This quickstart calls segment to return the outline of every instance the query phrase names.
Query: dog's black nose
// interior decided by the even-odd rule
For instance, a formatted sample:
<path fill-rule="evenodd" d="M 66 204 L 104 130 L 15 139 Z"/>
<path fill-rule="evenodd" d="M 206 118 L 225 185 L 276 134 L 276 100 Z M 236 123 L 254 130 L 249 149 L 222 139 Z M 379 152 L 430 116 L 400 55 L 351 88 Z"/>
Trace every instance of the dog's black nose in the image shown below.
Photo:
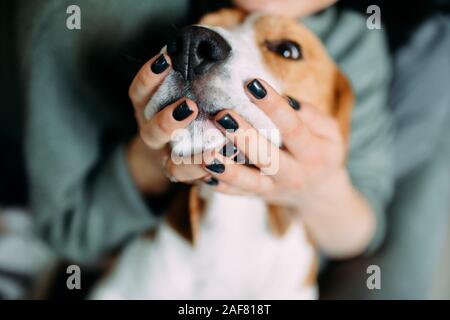
<path fill-rule="evenodd" d="M 167 51 L 172 61 L 173 68 L 181 74 L 186 81 L 191 80 L 197 76 L 207 73 L 213 66 L 222 62 L 230 55 L 231 47 L 223 37 L 216 32 L 204 27 L 196 26 L 189 26 L 182 29 L 178 37 L 167 46 Z"/>

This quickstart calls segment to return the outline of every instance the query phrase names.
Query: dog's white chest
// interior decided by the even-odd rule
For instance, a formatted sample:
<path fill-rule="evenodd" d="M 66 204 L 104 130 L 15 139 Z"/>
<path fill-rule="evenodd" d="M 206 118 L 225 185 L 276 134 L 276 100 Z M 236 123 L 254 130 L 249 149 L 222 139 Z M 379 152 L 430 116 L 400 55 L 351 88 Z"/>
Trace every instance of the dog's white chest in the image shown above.
<path fill-rule="evenodd" d="M 293 299 L 311 299 L 315 297 L 315 288 L 305 287 L 303 283 L 309 272 L 312 265 L 314 252 L 307 240 L 304 230 L 300 224 L 293 224 L 283 237 L 278 237 L 270 231 L 265 203 L 259 198 L 239 197 L 213 193 L 208 196 L 206 212 L 202 221 L 197 243 L 194 247 L 188 243 L 166 224 L 162 224 L 154 240 L 137 239 L 124 251 L 112 273 L 97 288 L 91 297 L 95 299 L 276 299 L 280 298 Z"/>

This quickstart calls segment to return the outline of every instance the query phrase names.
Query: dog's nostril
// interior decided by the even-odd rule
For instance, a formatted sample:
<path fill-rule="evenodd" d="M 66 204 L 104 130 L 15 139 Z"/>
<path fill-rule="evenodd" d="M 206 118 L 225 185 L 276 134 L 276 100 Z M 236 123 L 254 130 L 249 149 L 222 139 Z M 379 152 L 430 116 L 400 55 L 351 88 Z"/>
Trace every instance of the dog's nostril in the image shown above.
<path fill-rule="evenodd" d="M 225 39 L 216 32 L 205 27 L 191 26 L 183 29 L 179 35 L 175 40 L 168 44 L 167 51 L 172 60 L 174 70 L 180 72 L 185 80 L 191 80 L 196 76 L 204 74 L 214 66 L 225 60 L 231 52 L 231 48 Z"/>
<path fill-rule="evenodd" d="M 214 49 L 210 43 L 205 41 L 199 44 L 196 53 L 199 58 L 201 58 L 209 60 L 214 60 Z"/>
<path fill-rule="evenodd" d="M 215 41 L 210 41 L 209 39 L 204 41 L 203 41 L 198 44 L 197 52 L 196 53 L 199 59 L 207 60 L 212 62 L 224 60 L 228 56 L 229 52 L 229 50 L 218 45 Z"/>

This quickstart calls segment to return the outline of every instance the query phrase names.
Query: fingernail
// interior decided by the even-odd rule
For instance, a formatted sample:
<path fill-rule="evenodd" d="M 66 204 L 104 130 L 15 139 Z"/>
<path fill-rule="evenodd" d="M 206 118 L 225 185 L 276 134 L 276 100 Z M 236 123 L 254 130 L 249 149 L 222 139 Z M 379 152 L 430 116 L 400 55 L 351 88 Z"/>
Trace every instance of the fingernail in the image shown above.
<path fill-rule="evenodd" d="M 289 96 L 287 96 L 289 105 L 295 110 L 297 111 L 301 109 L 301 104 L 295 99 Z"/>
<path fill-rule="evenodd" d="M 163 72 L 169 67 L 169 63 L 167 61 L 164 56 L 164 54 L 162 54 L 152 63 L 151 68 L 152 72 L 156 74 L 159 74 Z"/>
<path fill-rule="evenodd" d="M 252 80 L 247 86 L 247 87 L 254 97 L 258 99 L 262 99 L 267 95 L 267 91 L 266 90 L 260 82 L 256 79 Z"/>
<path fill-rule="evenodd" d="M 216 159 L 214 159 L 212 163 L 208 165 L 206 165 L 206 168 L 211 171 L 215 173 L 222 174 L 225 170 L 225 166 L 221 162 Z"/>
<path fill-rule="evenodd" d="M 218 120 L 216 121 L 225 129 L 233 132 L 236 131 L 239 127 L 239 126 L 235 119 L 229 114 L 226 114 L 225 116 Z"/>
<path fill-rule="evenodd" d="M 220 183 L 219 182 L 216 178 L 212 177 L 209 178 L 209 179 L 205 181 L 205 183 L 211 186 L 216 186 Z"/>
<path fill-rule="evenodd" d="M 178 121 L 182 121 L 191 115 L 193 112 L 185 101 L 184 102 L 180 104 L 177 108 L 174 109 L 173 114 L 172 113 L 174 119 Z"/>
<path fill-rule="evenodd" d="M 226 157 L 230 157 L 235 154 L 236 154 L 238 150 L 236 146 L 231 142 L 229 142 L 224 146 L 220 152 L 220 154 L 221 154 Z"/>

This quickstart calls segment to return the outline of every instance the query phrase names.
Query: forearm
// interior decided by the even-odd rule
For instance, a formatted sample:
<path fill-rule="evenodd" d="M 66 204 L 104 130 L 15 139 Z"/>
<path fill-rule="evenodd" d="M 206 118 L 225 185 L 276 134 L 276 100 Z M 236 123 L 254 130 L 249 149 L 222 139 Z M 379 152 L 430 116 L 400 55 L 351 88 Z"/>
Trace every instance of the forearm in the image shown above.
<path fill-rule="evenodd" d="M 375 216 L 368 202 L 353 186 L 347 172 L 343 169 L 327 179 L 314 196 L 309 197 L 303 201 L 300 210 L 301 214 L 299 216 L 306 225 L 316 240 L 319 246 L 324 253 L 333 258 L 344 258 L 354 256 L 363 252 L 370 242 L 375 232 L 376 226 L 376 221 Z"/>
<path fill-rule="evenodd" d="M 128 147 L 127 154 L 127 160 L 130 173 L 137 187 L 142 194 L 149 196 L 159 195 L 162 194 L 170 188 L 170 180 L 165 176 L 163 168 L 163 156 L 161 150 L 153 150 L 148 147 L 138 135 L 137 137 L 132 140 Z"/>

